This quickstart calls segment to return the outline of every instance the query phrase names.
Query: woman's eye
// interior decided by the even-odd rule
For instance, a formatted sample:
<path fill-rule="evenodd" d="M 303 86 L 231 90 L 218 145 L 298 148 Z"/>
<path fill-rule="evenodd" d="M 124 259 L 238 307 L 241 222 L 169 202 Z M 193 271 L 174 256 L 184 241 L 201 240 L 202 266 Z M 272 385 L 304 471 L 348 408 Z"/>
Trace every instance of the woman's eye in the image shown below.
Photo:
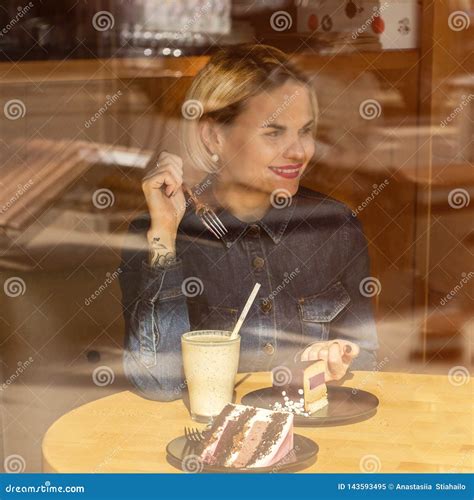
<path fill-rule="evenodd" d="M 305 128 L 302 132 L 302 135 L 308 135 L 312 134 L 312 129 L 310 128 L 306 129 Z"/>
<path fill-rule="evenodd" d="M 281 133 L 278 131 L 274 131 L 270 132 L 266 134 L 265 135 L 269 137 L 276 137 Z"/>

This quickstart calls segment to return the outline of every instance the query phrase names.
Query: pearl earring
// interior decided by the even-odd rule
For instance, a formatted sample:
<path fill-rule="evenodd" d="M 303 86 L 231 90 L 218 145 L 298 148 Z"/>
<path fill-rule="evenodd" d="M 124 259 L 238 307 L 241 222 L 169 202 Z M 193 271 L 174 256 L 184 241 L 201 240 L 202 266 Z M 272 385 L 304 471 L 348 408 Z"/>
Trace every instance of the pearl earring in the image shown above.
<path fill-rule="evenodd" d="M 219 157 L 218 154 L 214 154 L 211 156 L 211 160 L 216 163 L 219 161 Z"/>

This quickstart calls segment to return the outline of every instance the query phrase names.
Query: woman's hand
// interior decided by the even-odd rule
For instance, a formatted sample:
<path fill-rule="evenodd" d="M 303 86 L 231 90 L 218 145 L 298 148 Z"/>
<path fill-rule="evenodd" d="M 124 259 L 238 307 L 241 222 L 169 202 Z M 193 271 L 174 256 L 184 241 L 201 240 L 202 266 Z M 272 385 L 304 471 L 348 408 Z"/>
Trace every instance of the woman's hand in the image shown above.
<path fill-rule="evenodd" d="M 142 182 L 142 188 L 144 193 L 151 218 L 151 229 L 159 230 L 160 233 L 166 232 L 171 235 L 176 235 L 177 230 L 185 211 L 185 199 L 181 186 L 183 182 L 183 164 L 182 160 L 179 156 L 163 151 L 159 155 L 156 167 L 146 174 Z"/>
<path fill-rule="evenodd" d="M 317 342 L 311 345 L 304 350 L 301 356 L 301 361 L 306 361 L 322 359 L 326 362 L 326 369 L 325 378 L 326 382 L 340 379 L 346 374 L 347 370 L 353 359 L 358 356 L 360 349 L 358 345 L 349 341 L 338 339 L 330 341 Z"/>
<path fill-rule="evenodd" d="M 183 162 L 179 156 L 163 151 L 159 155 L 156 167 L 146 174 L 142 182 L 142 187 L 148 207 L 151 219 L 151 223 L 147 235 L 150 249 L 149 264 L 153 266 L 170 264 L 175 257 L 176 236 L 179 224 L 185 212 L 186 204 L 182 189 L 183 177 Z"/>

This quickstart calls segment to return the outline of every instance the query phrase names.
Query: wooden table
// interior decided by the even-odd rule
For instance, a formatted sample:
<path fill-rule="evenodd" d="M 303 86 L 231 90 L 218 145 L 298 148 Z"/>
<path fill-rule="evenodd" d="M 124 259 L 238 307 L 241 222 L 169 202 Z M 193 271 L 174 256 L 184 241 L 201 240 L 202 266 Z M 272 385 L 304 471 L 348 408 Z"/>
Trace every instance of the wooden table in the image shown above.
<path fill-rule="evenodd" d="M 352 379 L 345 381 L 342 385 L 364 389 L 378 396 L 380 404 L 377 414 L 369 420 L 349 425 L 332 427 L 296 428 L 296 432 L 312 438 L 319 444 L 320 450 L 317 462 L 303 472 L 360 472 L 369 471 L 392 472 L 474 472 L 473 409 L 473 381 L 468 379 L 462 386 L 449 380 L 447 376 L 373 372 L 354 372 Z M 47 432 L 43 441 L 43 472 L 93 472 L 179 472 L 166 461 L 165 447 L 170 440 L 183 434 L 183 425 L 194 425 L 182 400 L 164 403 L 147 400 L 129 391 L 124 391 L 77 408 L 58 419 Z M 237 388 L 237 400 L 247 392 L 270 385 L 270 373 L 254 373 Z M 237 381 L 244 375 L 238 374 Z"/>

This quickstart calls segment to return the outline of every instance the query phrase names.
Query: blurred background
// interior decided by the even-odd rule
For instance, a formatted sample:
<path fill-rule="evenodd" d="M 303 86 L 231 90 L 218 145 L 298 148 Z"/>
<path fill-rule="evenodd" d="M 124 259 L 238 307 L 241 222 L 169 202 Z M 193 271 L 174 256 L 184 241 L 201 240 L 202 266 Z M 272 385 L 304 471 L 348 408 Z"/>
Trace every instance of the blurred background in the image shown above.
<path fill-rule="evenodd" d="M 474 72 L 473 1 L 379 0 L 259 0 L 79 0 L 15 2 L 4 0 L 0 8 L 0 279 L 1 464 L 8 456 L 19 455 L 24 472 L 41 472 L 41 440 L 48 427 L 63 414 L 84 403 L 128 388 L 121 365 L 124 329 L 118 280 L 121 246 L 130 220 L 145 210 L 140 179 L 162 149 L 181 154 L 178 130 L 184 96 L 192 78 L 218 47 L 243 42 L 268 43 L 283 49 L 311 75 L 320 103 L 317 154 L 302 184 L 346 202 L 362 221 L 369 245 L 373 294 L 380 345 L 378 370 L 446 374 L 455 369 L 469 375 L 472 369 L 474 270 L 473 193 Z M 187 164 L 190 179 L 195 174 Z"/>

